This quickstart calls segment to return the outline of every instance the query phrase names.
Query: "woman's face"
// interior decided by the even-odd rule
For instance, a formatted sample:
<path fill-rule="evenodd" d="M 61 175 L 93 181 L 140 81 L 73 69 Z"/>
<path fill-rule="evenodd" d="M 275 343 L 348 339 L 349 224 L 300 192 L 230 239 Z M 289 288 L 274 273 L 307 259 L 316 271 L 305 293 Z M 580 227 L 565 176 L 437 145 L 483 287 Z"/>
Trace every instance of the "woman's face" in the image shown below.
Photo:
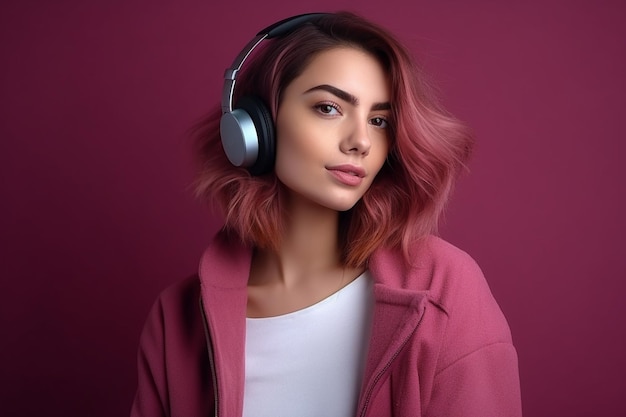
<path fill-rule="evenodd" d="M 352 208 L 368 189 L 384 163 L 388 153 L 390 138 L 390 129 L 388 123 L 390 116 L 390 90 L 386 74 L 377 60 L 361 50 L 347 47 L 341 47 L 322 52 L 315 56 L 300 76 L 293 80 L 284 91 L 277 115 L 277 147 L 275 171 L 278 178 L 289 189 L 291 199 L 303 199 L 336 211 L 344 211 Z"/>

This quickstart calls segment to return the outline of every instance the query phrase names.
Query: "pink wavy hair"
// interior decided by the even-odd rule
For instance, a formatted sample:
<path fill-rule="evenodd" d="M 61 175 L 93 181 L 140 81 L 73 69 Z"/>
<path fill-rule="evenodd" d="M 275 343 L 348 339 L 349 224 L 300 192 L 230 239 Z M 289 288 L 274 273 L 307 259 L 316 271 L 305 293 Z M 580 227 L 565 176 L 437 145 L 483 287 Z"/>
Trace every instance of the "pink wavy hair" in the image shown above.
<path fill-rule="evenodd" d="M 437 225 L 458 175 L 470 155 L 473 141 L 468 129 L 439 105 L 432 87 L 405 47 L 383 28 L 349 12 L 341 12 L 326 15 L 303 25 L 284 37 L 264 41 L 263 49 L 247 63 L 237 82 L 236 95 L 256 95 L 269 105 L 275 120 L 282 93 L 292 80 L 302 73 L 315 54 L 333 48 L 347 46 L 366 51 L 379 60 L 390 78 L 392 111 L 392 139 L 387 161 L 362 199 L 351 210 L 341 213 L 339 234 L 343 262 L 349 266 L 364 266 L 372 252 L 379 247 L 401 248 L 408 263 L 411 243 L 437 232 Z M 249 245 L 273 249 L 279 248 L 284 225 L 282 211 L 285 189 L 273 173 L 252 177 L 246 170 L 232 166 L 222 150 L 219 128 L 220 109 L 216 108 L 194 130 L 200 167 L 196 188 L 197 195 L 217 205 L 225 220 L 224 229 Z"/>

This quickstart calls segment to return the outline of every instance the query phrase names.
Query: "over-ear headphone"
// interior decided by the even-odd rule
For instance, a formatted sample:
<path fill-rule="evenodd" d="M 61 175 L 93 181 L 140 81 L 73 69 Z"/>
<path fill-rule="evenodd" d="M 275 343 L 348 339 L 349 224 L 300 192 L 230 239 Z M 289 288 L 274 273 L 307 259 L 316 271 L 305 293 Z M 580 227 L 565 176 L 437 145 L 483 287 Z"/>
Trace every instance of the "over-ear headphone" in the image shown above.
<path fill-rule="evenodd" d="M 233 97 L 237 74 L 245 61 L 251 53 L 263 40 L 282 36 L 289 33 L 301 25 L 326 13 L 310 13 L 294 16 L 277 22 L 260 31 L 245 47 L 238 55 L 231 66 L 226 71 L 221 104 L 222 114 L 220 122 L 220 130 L 222 145 L 228 159 L 235 166 L 247 168 L 251 174 L 258 175 L 268 172 L 273 168 L 275 156 L 275 136 L 274 125 L 270 108 L 257 96 L 244 96 L 239 99 L 233 109 Z"/>

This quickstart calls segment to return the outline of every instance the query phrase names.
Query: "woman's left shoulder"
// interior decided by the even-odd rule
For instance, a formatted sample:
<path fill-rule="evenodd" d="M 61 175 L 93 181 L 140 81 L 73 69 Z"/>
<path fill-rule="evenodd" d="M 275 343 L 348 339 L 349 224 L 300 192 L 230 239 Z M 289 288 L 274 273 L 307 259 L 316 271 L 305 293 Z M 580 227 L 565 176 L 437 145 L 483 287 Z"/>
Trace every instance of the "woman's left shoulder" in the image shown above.
<path fill-rule="evenodd" d="M 426 265 L 444 267 L 453 269 L 476 268 L 478 265 L 471 255 L 465 251 L 440 237 L 432 235 L 422 240 L 415 243 L 410 247 L 410 252 L 412 257 L 417 263 L 417 267 Z"/>
<path fill-rule="evenodd" d="M 492 304 L 494 300 L 488 282 L 481 268 L 474 258 L 467 252 L 436 236 L 430 236 L 423 246 L 417 248 L 417 259 L 431 271 L 431 291 L 441 304 L 451 309 L 460 304 L 484 303 L 488 300 Z"/>
<path fill-rule="evenodd" d="M 399 249 L 378 250 L 370 260 L 370 268 L 381 283 L 410 290 L 425 291 L 429 293 L 430 298 L 441 304 L 450 306 L 455 304 L 460 293 L 464 293 L 466 297 L 474 295 L 490 294 L 488 284 L 480 267 L 473 257 L 463 250 L 437 236 L 429 236 L 409 246 L 408 261 Z"/>

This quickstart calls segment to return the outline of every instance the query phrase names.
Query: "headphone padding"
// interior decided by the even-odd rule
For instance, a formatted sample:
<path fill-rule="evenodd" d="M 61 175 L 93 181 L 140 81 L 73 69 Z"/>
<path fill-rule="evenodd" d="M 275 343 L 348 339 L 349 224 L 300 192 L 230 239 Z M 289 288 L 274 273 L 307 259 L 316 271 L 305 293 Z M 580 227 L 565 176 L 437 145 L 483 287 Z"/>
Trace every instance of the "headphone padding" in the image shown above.
<path fill-rule="evenodd" d="M 255 96 L 244 96 L 237 101 L 235 108 L 243 110 L 249 115 L 253 122 L 257 133 L 259 145 L 257 159 L 248 169 L 252 175 L 260 175 L 269 172 L 274 167 L 275 151 L 275 130 L 272 115 L 269 109 L 259 97 Z"/>

